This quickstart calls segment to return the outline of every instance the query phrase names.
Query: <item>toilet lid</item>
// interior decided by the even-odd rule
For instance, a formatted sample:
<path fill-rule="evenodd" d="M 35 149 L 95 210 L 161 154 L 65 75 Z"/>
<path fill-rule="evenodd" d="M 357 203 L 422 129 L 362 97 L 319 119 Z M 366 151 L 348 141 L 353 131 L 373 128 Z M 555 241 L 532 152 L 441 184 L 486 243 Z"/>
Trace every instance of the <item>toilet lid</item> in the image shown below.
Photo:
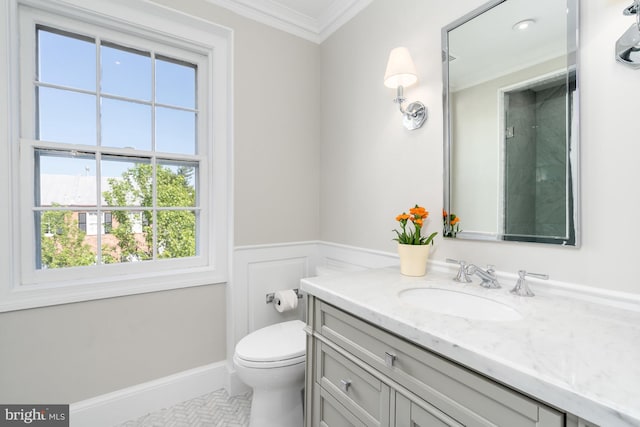
<path fill-rule="evenodd" d="M 266 362 L 277 361 L 296 358 L 304 355 L 306 346 L 305 332 L 303 330 L 305 324 L 299 320 L 294 320 L 275 324 L 262 328 L 251 333 L 240 340 L 236 346 L 235 352 L 239 358 L 247 361 L 262 362 Z"/>

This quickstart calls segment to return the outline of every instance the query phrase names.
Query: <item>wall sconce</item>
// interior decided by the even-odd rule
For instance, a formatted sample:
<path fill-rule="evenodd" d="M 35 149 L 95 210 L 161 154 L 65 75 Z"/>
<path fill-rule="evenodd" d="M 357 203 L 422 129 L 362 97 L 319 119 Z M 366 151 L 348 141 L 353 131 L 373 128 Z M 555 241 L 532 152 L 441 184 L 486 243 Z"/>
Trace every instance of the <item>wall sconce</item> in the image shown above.
<path fill-rule="evenodd" d="M 623 10 L 623 15 L 628 16 L 635 15 L 636 22 L 630 26 L 627 30 L 617 41 L 615 45 L 616 57 L 617 61 L 634 69 L 640 69 L 640 0 L 634 0 L 634 3 L 630 6 Z"/>
<path fill-rule="evenodd" d="M 407 130 L 414 130 L 420 128 L 426 120 L 427 116 L 427 110 L 423 103 L 418 101 L 410 103 L 405 110 L 402 105 L 406 100 L 403 94 L 404 87 L 411 86 L 417 82 L 417 71 L 407 48 L 403 47 L 398 47 L 393 49 L 390 53 L 384 78 L 384 85 L 393 89 L 397 89 L 397 96 L 393 101 L 399 104 L 400 111 L 403 115 L 403 124 Z"/>

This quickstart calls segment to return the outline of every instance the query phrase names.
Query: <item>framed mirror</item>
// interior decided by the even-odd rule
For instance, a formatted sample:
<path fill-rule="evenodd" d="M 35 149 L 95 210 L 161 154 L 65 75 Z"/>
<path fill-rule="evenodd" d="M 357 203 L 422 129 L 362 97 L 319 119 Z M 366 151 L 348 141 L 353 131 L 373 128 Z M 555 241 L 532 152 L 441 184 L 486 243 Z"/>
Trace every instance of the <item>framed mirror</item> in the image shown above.
<path fill-rule="evenodd" d="M 444 126 L 444 236 L 452 238 L 546 243 L 568 246 L 579 246 L 579 156 L 578 125 L 577 44 L 578 0 L 493 0 L 442 29 Z"/>

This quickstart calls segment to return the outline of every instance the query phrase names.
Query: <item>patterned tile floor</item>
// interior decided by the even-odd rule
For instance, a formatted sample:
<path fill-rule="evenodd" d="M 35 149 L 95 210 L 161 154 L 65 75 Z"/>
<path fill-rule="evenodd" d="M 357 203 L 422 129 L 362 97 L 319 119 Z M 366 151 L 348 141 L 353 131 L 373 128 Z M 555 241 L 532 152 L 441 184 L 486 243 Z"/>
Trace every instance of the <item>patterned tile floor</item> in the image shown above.
<path fill-rule="evenodd" d="M 237 396 L 229 397 L 225 390 L 223 389 L 199 397 L 147 415 L 137 419 L 129 421 L 116 427 L 244 427 L 248 426 L 251 400 L 251 393 Z"/>

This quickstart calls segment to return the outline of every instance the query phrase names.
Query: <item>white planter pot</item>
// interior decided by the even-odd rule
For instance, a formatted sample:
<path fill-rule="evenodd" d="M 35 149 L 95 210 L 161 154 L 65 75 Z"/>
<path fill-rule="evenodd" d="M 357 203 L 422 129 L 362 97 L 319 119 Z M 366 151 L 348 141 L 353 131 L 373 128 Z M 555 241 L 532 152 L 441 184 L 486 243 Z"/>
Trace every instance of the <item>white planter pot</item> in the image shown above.
<path fill-rule="evenodd" d="M 409 276 L 424 276 L 426 273 L 426 268 L 430 249 L 430 245 L 414 245 L 398 244 L 398 251 L 400 258 L 400 266 L 401 274 Z"/>

